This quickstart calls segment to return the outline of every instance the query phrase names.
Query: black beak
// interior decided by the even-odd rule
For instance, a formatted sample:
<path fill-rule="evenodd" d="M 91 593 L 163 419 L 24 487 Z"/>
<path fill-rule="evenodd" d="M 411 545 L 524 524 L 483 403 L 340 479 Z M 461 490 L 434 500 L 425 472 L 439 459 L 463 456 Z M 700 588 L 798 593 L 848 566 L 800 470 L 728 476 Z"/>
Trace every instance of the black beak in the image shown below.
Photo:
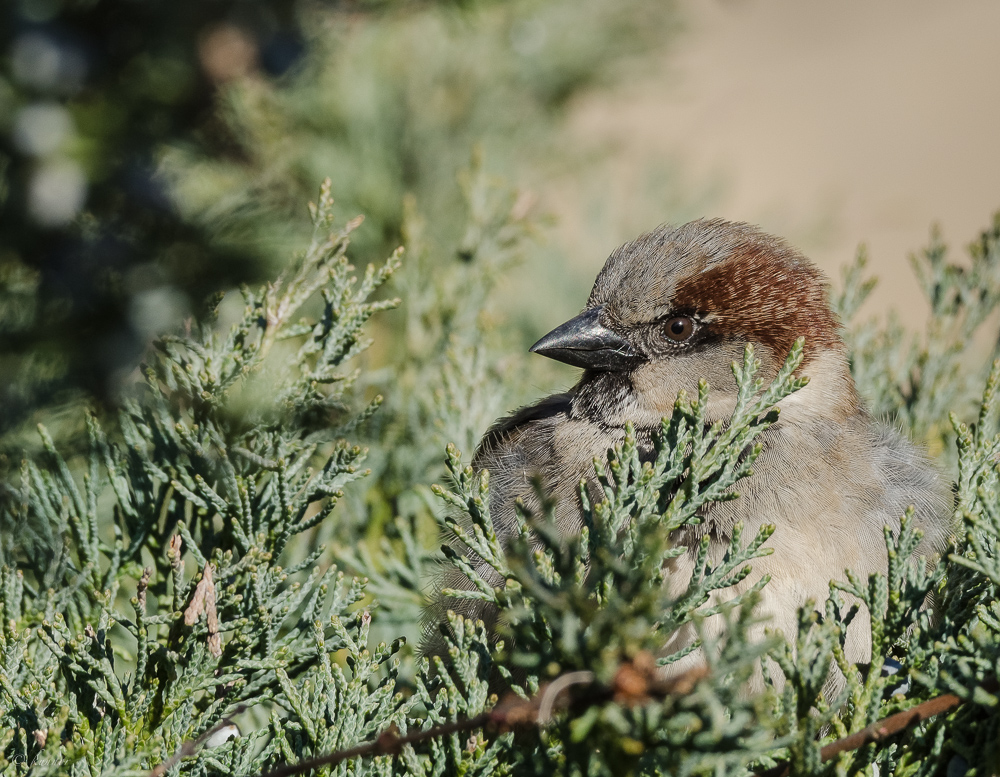
<path fill-rule="evenodd" d="M 529 351 L 578 367 L 609 371 L 624 370 L 638 363 L 639 357 L 627 340 L 601 324 L 599 318 L 603 308 L 598 306 L 587 310 L 548 333 L 531 347 Z"/>

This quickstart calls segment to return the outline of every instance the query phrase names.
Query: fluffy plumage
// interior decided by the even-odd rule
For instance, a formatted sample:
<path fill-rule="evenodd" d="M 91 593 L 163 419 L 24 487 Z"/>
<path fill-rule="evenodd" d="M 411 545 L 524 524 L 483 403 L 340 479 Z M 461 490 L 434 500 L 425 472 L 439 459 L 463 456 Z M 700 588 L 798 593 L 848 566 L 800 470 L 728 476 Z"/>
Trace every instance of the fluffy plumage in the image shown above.
<path fill-rule="evenodd" d="M 682 529 L 677 542 L 693 547 L 708 532 L 718 559 L 725 550 L 734 524 L 742 521 L 749 537 L 764 523 L 776 523 L 771 556 L 755 561 L 753 575 L 738 586 L 741 591 L 769 573 L 760 608 L 773 626 L 793 635 L 797 608 L 808 600 L 825 600 L 829 583 L 850 568 L 863 576 L 886 569 L 883 525 L 898 530 L 901 515 L 912 504 L 924 538 L 920 553 L 930 556 L 942 548 L 948 534 L 949 498 L 947 486 L 927 458 L 903 435 L 871 418 L 856 392 L 837 319 L 829 307 L 823 276 L 805 257 L 782 241 L 746 224 L 699 220 L 676 228 L 662 227 L 616 249 L 600 272 L 583 313 L 538 342 L 532 350 L 586 368 L 577 386 L 499 421 L 483 436 L 473 467 L 491 472 L 491 514 L 501 536 L 512 533 L 516 499 L 534 507 L 533 477 L 540 477 L 548 493 L 557 500 L 557 523 L 568 533 L 580 529 L 580 508 L 576 487 L 581 478 L 593 479 L 592 460 L 623 440 L 625 422 L 632 421 L 640 435 L 653 435 L 682 388 L 695 395 L 700 377 L 712 384 L 708 420 L 727 417 L 735 404 L 736 386 L 729 364 L 741 360 L 745 343 L 752 343 L 762 363 L 761 378 L 772 380 L 797 336 L 807 338 L 801 373 L 811 378 L 808 386 L 782 401 L 779 421 L 763 434 L 764 449 L 751 477 L 738 484 L 739 499 L 709 506 L 702 524 Z M 859 616 L 848 633 L 848 659 L 868 661 L 868 620 Z M 694 560 L 690 554 L 674 560 L 673 586 L 687 585 Z M 699 658 L 694 653 L 672 669 L 679 672 Z M 666 650 L 678 649 L 689 636 L 681 634 Z"/>

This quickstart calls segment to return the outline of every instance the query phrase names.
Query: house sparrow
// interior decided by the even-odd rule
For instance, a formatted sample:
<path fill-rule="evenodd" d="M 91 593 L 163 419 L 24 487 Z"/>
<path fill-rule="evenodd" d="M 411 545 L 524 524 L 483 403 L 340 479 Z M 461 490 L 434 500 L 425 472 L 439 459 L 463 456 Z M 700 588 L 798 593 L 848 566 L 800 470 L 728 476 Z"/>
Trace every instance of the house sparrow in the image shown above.
<path fill-rule="evenodd" d="M 829 305 L 824 277 L 801 253 L 751 225 L 700 219 L 676 228 L 661 227 L 615 250 L 599 274 L 583 312 L 539 340 L 530 351 L 585 369 L 578 383 L 566 393 L 553 395 L 498 422 L 483 437 L 472 466 L 490 471 L 490 512 L 500 538 L 516 532 L 515 502 L 520 499 L 530 510 L 539 508 L 533 480 L 540 477 L 544 492 L 556 500 L 556 522 L 566 532 L 580 531 L 581 509 L 577 487 L 581 479 L 594 480 L 593 458 L 604 459 L 609 448 L 623 441 L 625 424 L 631 421 L 640 440 L 656 433 L 682 389 L 695 396 L 700 377 L 711 384 L 707 421 L 728 418 L 736 403 L 736 382 L 730 368 L 750 342 L 761 363 L 760 378 L 772 381 L 798 336 L 805 336 L 804 358 L 798 373 L 810 377 L 806 387 L 780 401 L 780 419 L 759 438 L 764 448 L 754 465 L 754 474 L 735 485 L 740 498 L 706 506 L 701 524 L 678 530 L 676 542 L 693 550 L 672 561 L 669 586 L 680 594 L 689 582 L 699 539 L 710 533 L 712 559 L 719 562 L 728 546 L 734 525 L 741 521 L 749 537 L 770 522 L 777 528 L 768 543 L 774 554 L 754 561 L 752 576 L 720 594 L 731 598 L 768 574 L 759 609 L 772 626 L 795 638 L 798 609 L 809 600 L 824 602 L 831 579 L 843 579 L 845 568 L 864 576 L 888 570 L 883 526 L 898 532 L 901 517 L 911 504 L 924 537 L 919 553 L 928 556 L 942 549 L 949 531 L 950 502 L 947 484 L 917 447 L 894 429 L 871 418 L 855 388 L 838 320 Z M 846 656 L 854 663 L 870 661 L 868 613 L 860 613 L 847 632 Z M 674 652 L 695 636 L 678 633 L 664 651 Z M 678 673 L 700 659 L 696 652 L 670 666 Z M 706 625 L 719 631 L 723 618 L 715 617 Z"/>

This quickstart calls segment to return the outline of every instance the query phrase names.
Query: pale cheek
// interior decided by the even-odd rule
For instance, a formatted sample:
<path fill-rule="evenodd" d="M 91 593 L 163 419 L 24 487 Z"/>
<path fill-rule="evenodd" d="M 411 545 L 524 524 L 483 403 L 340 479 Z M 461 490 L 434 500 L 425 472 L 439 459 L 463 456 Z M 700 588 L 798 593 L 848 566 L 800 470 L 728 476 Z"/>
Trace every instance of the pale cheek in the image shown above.
<path fill-rule="evenodd" d="M 637 398 L 645 411 L 660 417 L 670 414 L 678 393 L 682 390 L 686 391 L 689 397 L 697 396 L 698 377 L 684 369 L 679 369 L 680 365 L 675 360 L 643 365 L 632 373 L 632 382 Z"/>
<path fill-rule="evenodd" d="M 730 366 L 737 358 L 742 362 L 742 349 L 734 347 L 661 360 L 643 365 L 632 373 L 632 381 L 636 396 L 644 412 L 652 416 L 661 417 L 670 415 L 679 392 L 683 389 L 691 400 L 697 397 L 699 379 L 704 379 L 709 383 L 710 389 L 708 413 L 712 419 L 728 415 L 735 400 L 735 382 Z"/>

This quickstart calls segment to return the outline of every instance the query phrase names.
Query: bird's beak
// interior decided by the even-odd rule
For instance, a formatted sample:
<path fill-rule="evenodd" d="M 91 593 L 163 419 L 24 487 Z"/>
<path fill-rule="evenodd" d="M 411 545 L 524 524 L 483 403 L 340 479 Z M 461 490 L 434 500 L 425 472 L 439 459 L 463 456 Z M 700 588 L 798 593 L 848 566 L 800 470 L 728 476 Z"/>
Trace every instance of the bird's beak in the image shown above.
<path fill-rule="evenodd" d="M 601 324 L 599 318 L 603 307 L 599 306 L 587 310 L 548 333 L 531 347 L 530 351 L 571 365 L 588 369 L 615 371 L 626 369 L 638 363 L 638 355 L 627 340 Z"/>

